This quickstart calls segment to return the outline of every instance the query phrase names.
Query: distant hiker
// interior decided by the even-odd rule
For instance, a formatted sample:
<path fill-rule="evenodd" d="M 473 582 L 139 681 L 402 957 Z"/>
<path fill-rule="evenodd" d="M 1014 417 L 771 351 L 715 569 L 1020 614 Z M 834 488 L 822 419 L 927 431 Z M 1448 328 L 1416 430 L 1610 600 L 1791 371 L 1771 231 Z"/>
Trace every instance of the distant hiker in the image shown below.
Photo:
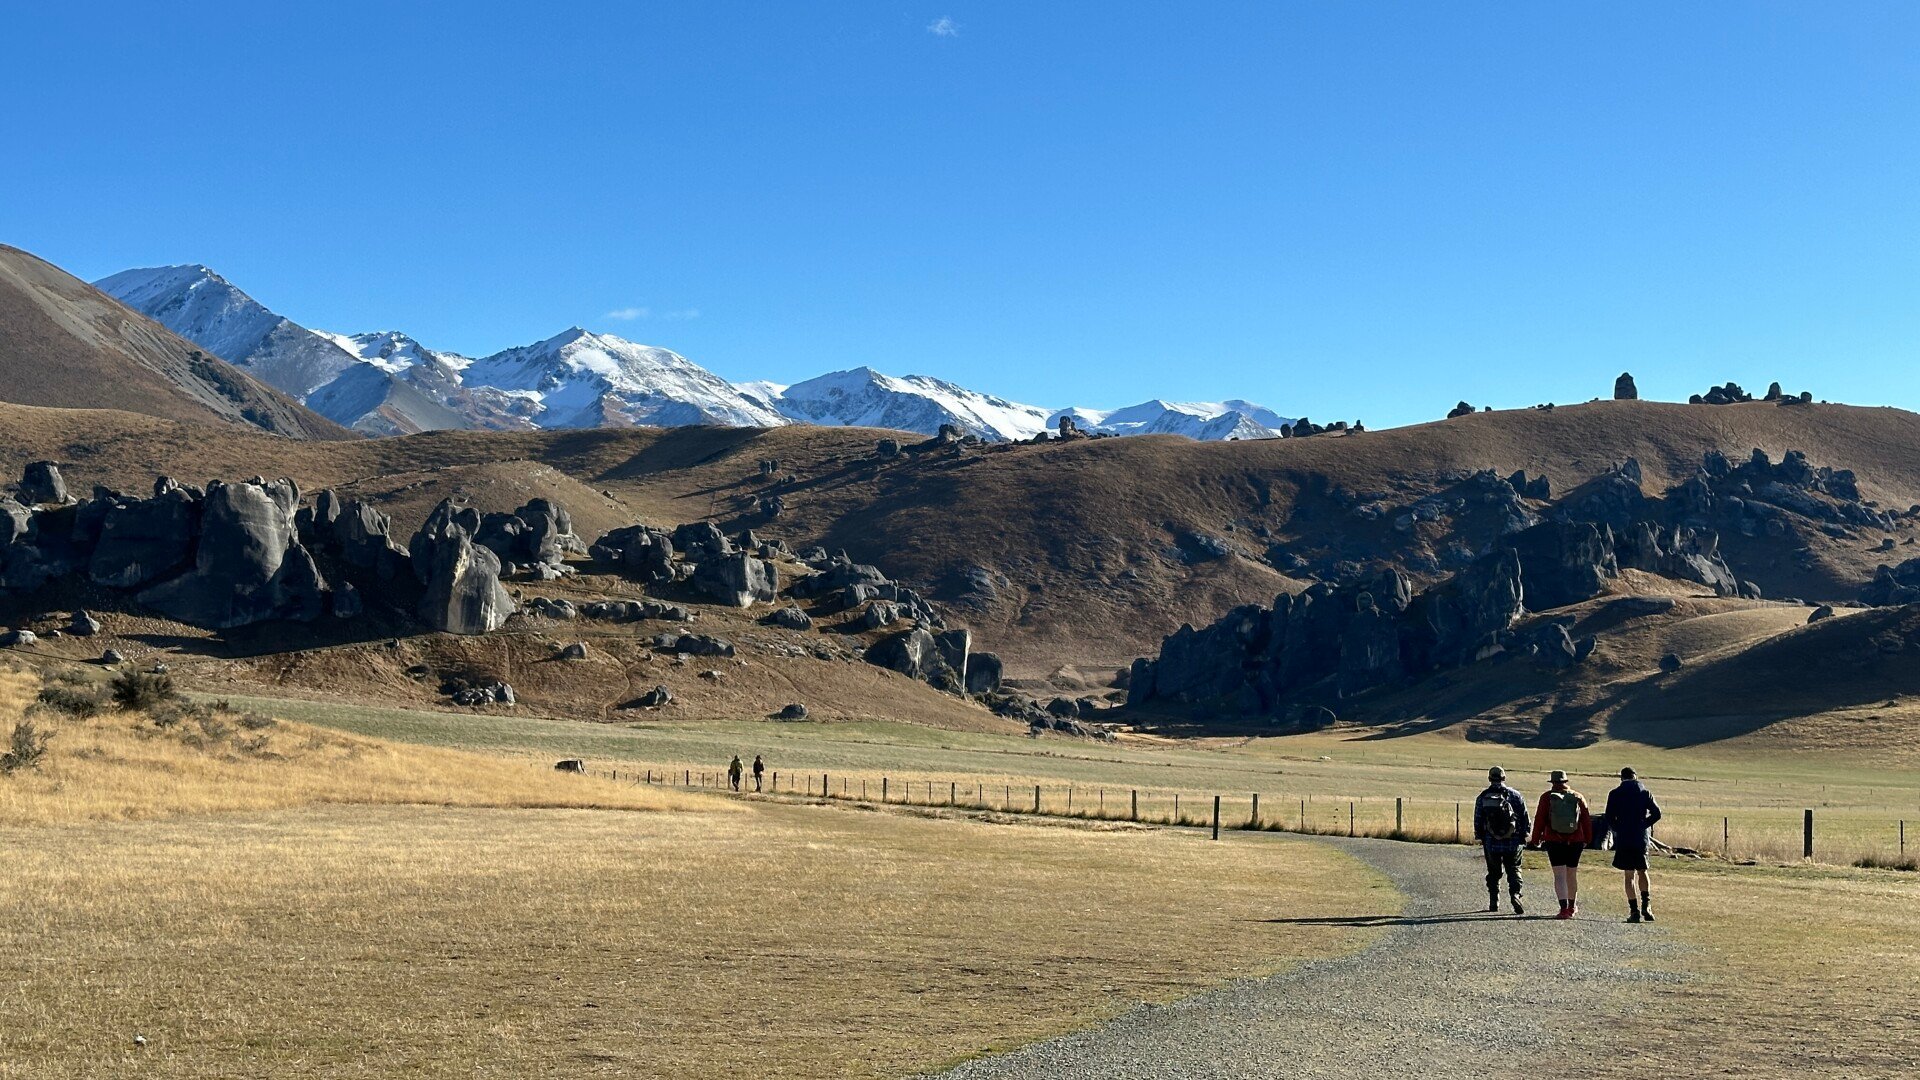
<path fill-rule="evenodd" d="M 760 792 L 762 788 L 762 779 L 766 769 L 761 756 L 756 754 L 752 764 L 752 771 L 756 792 Z"/>
<path fill-rule="evenodd" d="M 1489 897 L 1488 912 L 1499 911 L 1499 885 L 1503 872 L 1506 879 L 1512 910 L 1515 915 L 1525 914 L 1522 899 L 1521 851 L 1526 842 L 1530 825 L 1523 796 L 1505 783 L 1505 770 L 1496 766 L 1488 771 L 1489 786 L 1476 797 L 1473 824 L 1473 836 L 1482 845 L 1486 866 L 1486 885 Z"/>
<path fill-rule="evenodd" d="M 1542 795 L 1538 805 L 1531 837 L 1531 845 L 1545 847 L 1554 875 L 1555 891 L 1560 903 L 1559 919 L 1572 919 L 1577 913 L 1577 870 L 1581 855 L 1592 838 L 1592 821 L 1588 804 L 1582 795 L 1568 786 L 1567 774 L 1560 769 L 1550 772 L 1550 789 Z"/>
<path fill-rule="evenodd" d="M 731 789 L 738 793 L 741 789 L 743 766 L 739 757 L 735 754 L 728 768 L 728 773 Z"/>
<path fill-rule="evenodd" d="M 1647 854 L 1652 827 L 1662 818 L 1662 811 L 1652 795 L 1637 779 L 1634 768 L 1626 767 L 1620 771 L 1621 784 L 1609 793 L 1604 819 L 1614 838 L 1613 866 L 1623 872 L 1625 891 L 1630 912 L 1628 922 L 1654 921 L 1650 906 Z M 1638 897 L 1634 894 L 1637 877 Z"/>

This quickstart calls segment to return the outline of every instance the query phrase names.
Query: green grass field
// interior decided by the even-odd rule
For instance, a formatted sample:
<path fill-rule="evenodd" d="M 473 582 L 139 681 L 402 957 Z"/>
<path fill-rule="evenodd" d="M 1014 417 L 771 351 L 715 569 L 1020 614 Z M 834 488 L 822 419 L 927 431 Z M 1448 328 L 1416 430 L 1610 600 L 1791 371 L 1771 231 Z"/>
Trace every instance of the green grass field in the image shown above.
<path fill-rule="evenodd" d="M 1622 764 L 1633 764 L 1669 813 L 1657 834 L 1667 843 L 1764 863 L 1799 861 L 1803 810 L 1816 811 L 1816 861 L 1846 864 L 1867 856 L 1898 861 L 1902 820 L 1912 832 L 1905 854 L 1920 854 L 1920 772 L 1862 765 L 1837 755 L 1771 753 L 1735 748 L 1666 749 L 1613 743 L 1579 750 L 1536 750 L 1470 743 L 1441 734 L 1385 739 L 1337 733 L 1264 739 L 1104 743 L 944 731 L 900 723 L 781 723 L 729 721 L 601 725 L 543 718 L 375 708 L 287 699 L 229 696 L 235 705 L 348 731 L 411 742 L 553 759 L 585 757 L 593 768 L 715 782 L 731 755 L 763 755 L 785 790 L 809 787 L 817 794 L 823 773 L 834 796 L 878 798 L 884 779 L 889 799 L 1031 809 L 1038 784 L 1044 811 L 1124 818 L 1137 791 L 1143 819 L 1200 823 L 1210 817 L 1212 795 L 1222 795 L 1222 822 L 1230 826 L 1252 821 L 1254 793 L 1259 793 L 1262 825 L 1381 836 L 1395 829 L 1397 799 L 1405 832 L 1428 839 L 1452 839 L 1457 814 L 1466 817 L 1489 764 L 1503 765 L 1523 792 L 1541 791 L 1547 770 L 1563 767 L 1593 802 L 1600 803 Z"/>

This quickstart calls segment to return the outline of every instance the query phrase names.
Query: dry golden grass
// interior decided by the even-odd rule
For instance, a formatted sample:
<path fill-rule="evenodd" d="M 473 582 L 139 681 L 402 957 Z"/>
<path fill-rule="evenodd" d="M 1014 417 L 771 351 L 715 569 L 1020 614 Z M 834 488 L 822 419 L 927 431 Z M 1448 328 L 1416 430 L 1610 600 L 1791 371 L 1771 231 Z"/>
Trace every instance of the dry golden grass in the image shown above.
<path fill-rule="evenodd" d="M 1650 984 L 1646 1007 L 1635 1015 L 1625 1057 L 1645 1062 L 1670 1059 L 1672 1048 L 1685 1047 L 1689 1059 L 1717 1065 L 1713 1075 L 1752 1077 L 1909 1077 L 1915 1074 L 1913 1034 L 1920 1026 L 1920 939 L 1914 934 L 1913 913 L 1920 908 L 1920 878 L 1893 872 L 1757 869 L 1701 864 L 1676 873 L 1655 866 L 1656 924 L 1674 932 L 1688 948 L 1664 964 L 1689 975 L 1684 982 Z M 1583 899 L 1613 893 L 1609 908 L 1621 906 L 1617 873 L 1583 876 Z"/>
<path fill-rule="evenodd" d="M 1 1077 L 565 1076 L 630 1075 L 893 1076 L 1089 1024 L 1142 1000 L 1167 1000 L 1234 976 L 1260 974 L 1365 943 L 1371 931 L 1266 921 L 1352 914 L 1357 890 L 1387 886 L 1337 852 L 1235 836 L 1219 844 L 1168 831 L 1020 827 L 830 807 L 755 804 L 742 813 L 624 814 L 600 812 L 337 807 L 152 822 L 0 830 L 11 861 L 0 883 Z M 1384 892 L 1363 901 L 1369 911 L 1395 902 Z"/>
<path fill-rule="evenodd" d="M 563 807 L 638 810 L 683 809 L 710 805 L 699 796 L 558 773 L 529 761 L 389 742 L 281 721 L 254 719 L 252 728 L 237 715 L 212 710 L 162 729 L 146 714 L 111 711 L 83 720 L 36 708 L 31 721 L 52 736 L 44 759 L 35 767 L 0 776 L 0 825 L 37 825 L 262 810 L 328 803 L 540 808 Z M 26 714 L 41 686 L 37 676 L 0 670 L 0 739 Z"/>

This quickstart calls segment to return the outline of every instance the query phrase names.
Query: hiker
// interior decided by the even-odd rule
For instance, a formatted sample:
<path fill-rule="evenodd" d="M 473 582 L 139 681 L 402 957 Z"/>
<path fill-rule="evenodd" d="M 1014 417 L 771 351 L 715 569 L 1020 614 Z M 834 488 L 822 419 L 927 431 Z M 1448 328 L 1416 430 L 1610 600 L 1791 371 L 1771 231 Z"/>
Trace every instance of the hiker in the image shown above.
<path fill-rule="evenodd" d="M 1592 821 L 1588 804 L 1582 795 L 1569 787 L 1567 775 L 1562 769 L 1550 772 L 1550 788 L 1540 799 L 1534 820 L 1530 846 L 1544 847 L 1554 874 L 1555 891 L 1560 903 L 1559 920 L 1573 919 L 1577 913 L 1577 870 L 1581 855 L 1593 837 Z"/>
<path fill-rule="evenodd" d="M 740 792 L 743 770 L 743 764 L 736 754 L 732 759 L 728 769 L 728 773 L 731 789 L 736 792 Z"/>
<path fill-rule="evenodd" d="M 752 772 L 757 793 L 762 790 L 762 779 L 765 772 L 765 765 L 760 755 L 756 754 L 752 766 Z"/>
<path fill-rule="evenodd" d="M 1613 866 L 1623 872 L 1625 891 L 1630 913 L 1627 922 L 1653 921 L 1650 903 L 1647 855 L 1652 827 L 1662 818 L 1662 811 L 1651 793 L 1638 781 L 1634 768 L 1626 767 L 1620 770 L 1621 783 L 1608 796 L 1604 820 L 1614 839 Z M 1635 892 L 1637 877 L 1638 897 Z"/>
<path fill-rule="evenodd" d="M 1473 837 L 1482 845 L 1486 866 L 1486 882 L 1489 912 L 1499 912 L 1499 883 L 1504 872 L 1512 910 L 1515 915 L 1525 914 L 1522 899 L 1521 851 L 1526 842 L 1530 825 L 1523 797 L 1505 782 L 1504 768 L 1496 766 L 1488 769 L 1489 786 L 1476 797 L 1473 824 Z"/>

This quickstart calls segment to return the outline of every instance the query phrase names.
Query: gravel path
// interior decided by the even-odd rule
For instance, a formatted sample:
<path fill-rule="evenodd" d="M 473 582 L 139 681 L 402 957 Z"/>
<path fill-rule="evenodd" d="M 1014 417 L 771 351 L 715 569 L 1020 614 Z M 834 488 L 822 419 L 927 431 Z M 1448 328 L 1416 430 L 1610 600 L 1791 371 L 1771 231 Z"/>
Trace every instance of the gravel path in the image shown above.
<path fill-rule="evenodd" d="M 951 1078 L 1289 1078 L 1399 1076 L 1430 1080 L 1514 1071 L 1547 1050 L 1583 1058 L 1608 1018 L 1630 1016 L 1634 985 L 1675 976 L 1634 969 L 1631 962 L 1673 952 L 1660 926 L 1623 924 L 1617 874 L 1605 862 L 1582 873 L 1583 898 L 1596 902 L 1571 923 L 1556 922 L 1551 878 L 1545 868 L 1527 873 L 1528 915 L 1484 913 L 1483 863 L 1464 849 L 1373 840 L 1287 838 L 1280 842 L 1331 843 L 1385 873 L 1407 899 L 1404 914 L 1388 918 L 1359 912 L 1342 924 L 1388 926 L 1383 938 L 1360 953 L 1308 964 L 1287 974 L 1239 982 L 1166 1006 L 1140 1006 L 1096 1028 L 966 1064 L 945 1075 Z"/>

